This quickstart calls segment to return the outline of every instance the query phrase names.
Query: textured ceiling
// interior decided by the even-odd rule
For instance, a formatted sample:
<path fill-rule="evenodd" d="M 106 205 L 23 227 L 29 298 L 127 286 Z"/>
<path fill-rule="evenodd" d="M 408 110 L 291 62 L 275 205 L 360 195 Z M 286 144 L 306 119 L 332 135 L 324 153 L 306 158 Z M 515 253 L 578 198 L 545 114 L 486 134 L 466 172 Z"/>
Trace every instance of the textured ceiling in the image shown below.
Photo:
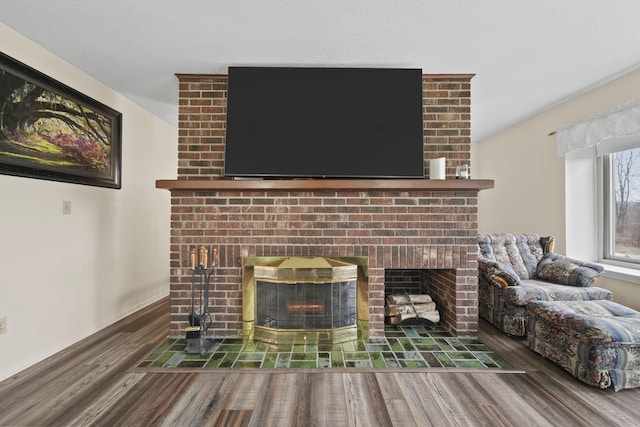
<path fill-rule="evenodd" d="M 235 0 L 118 0 L 102 1 L 70 0 L 2 0 L 0 14 L 2 22 L 172 124 L 177 125 L 177 73 L 226 73 L 229 65 L 357 66 L 422 68 L 424 73 L 453 73 L 476 74 L 472 81 L 472 141 L 478 141 L 561 102 L 640 66 L 640 3 L 636 0 L 540 0 L 535 2 L 519 0 Z"/>

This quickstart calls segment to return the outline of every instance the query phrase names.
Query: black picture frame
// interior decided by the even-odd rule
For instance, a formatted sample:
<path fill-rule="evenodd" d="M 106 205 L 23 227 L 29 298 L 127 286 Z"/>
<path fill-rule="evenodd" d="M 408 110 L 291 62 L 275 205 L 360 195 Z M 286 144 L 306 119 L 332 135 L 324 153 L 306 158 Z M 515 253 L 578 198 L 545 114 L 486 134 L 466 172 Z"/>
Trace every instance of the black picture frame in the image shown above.
<path fill-rule="evenodd" d="M 119 189 L 121 185 L 122 114 L 100 102 L 48 76 L 0 51 L 0 174 Z"/>

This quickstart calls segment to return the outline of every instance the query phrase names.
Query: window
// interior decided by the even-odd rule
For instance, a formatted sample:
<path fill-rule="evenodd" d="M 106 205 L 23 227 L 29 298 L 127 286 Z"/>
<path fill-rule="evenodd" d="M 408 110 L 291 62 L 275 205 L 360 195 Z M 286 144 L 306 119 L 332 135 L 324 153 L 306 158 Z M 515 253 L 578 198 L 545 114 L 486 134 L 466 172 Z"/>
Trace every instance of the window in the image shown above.
<path fill-rule="evenodd" d="M 640 94 L 638 98 L 625 102 L 582 121 L 571 123 L 556 129 L 557 154 L 565 157 L 566 223 L 567 253 L 579 259 L 594 260 L 606 264 L 607 276 L 614 278 L 640 284 L 640 223 L 639 219 L 640 203 Z"/>
<path fill-rule="evenodd" d="M 598 174 L 601 184 L 600 198 L 601 252 L 602 261 L 636 268 L 640 268 L 640 147 L 625 149 L 604 154 L 598 158 Z"/>

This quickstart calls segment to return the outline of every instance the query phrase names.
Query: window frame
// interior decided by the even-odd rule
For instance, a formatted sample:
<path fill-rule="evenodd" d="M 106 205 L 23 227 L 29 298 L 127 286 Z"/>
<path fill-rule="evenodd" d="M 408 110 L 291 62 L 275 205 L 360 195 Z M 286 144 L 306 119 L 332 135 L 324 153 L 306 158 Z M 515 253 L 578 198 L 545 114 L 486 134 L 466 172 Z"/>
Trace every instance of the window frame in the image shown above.
<path fill-rule="evenodd" d="M 636 261 L 632 261 L 615 255 L 615 180 L 613 176 L 613 154 L 631 149 L 635 149 L 640 148 L 640 139 L 634 143 L 616 144 L 611 144 L 607 150 L 597 150 L 596 159 L 596 183 L 597 205 L 597 242 L 598 250 L 597 252 L 598 262 L 632 269 L 636 270 L 640 270 L 640 260 Z"/>

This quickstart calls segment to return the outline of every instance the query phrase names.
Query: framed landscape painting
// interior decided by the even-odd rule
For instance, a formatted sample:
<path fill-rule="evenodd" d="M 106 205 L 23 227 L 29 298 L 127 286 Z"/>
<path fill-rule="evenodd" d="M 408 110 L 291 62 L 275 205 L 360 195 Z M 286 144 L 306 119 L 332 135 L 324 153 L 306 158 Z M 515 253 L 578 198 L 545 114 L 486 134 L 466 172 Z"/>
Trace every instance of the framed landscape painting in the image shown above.
<path fill-rule="evenodd" d="M 42 179 L 111 188 L 121 188 L 121 114 L 105 105 L 26 65 L 0 52 L 0 174 Z"/>

